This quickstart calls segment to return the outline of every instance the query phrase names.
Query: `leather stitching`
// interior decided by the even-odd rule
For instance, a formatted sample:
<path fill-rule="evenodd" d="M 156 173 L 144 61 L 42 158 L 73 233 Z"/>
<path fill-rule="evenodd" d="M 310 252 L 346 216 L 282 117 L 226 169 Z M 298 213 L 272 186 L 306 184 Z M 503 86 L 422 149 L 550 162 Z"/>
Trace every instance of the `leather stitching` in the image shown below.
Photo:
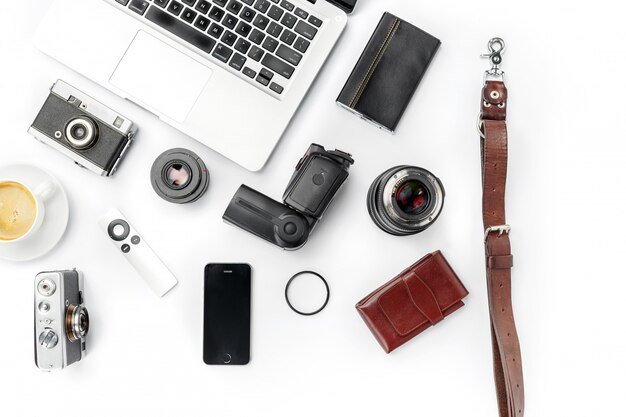
<path fill-rule="evenodd" d="M 374 58 L 355 93 L 348 107 L 354 108 L 360 99 L 360 98 L 372 76 L 395 34 L 400 24 L 400 19 L 396 18 L 391 25 L 387 34 L 377 53 Z"/>

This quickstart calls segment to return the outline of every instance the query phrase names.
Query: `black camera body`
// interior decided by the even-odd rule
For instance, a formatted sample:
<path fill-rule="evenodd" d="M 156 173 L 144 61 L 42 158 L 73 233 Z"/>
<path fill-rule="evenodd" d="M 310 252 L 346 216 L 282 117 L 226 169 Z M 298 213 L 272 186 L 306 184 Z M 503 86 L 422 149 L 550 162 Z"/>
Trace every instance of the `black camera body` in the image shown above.
<path fill-rule="evenodd" d="M 224 220 L 287 250 L 295 250 L 300 248 L 306 243 L 311 232 L 326 210 L 349 175 L 349 168 L 355 162 L 350 155 L 339 150 L 327 151 L 320 145 L 312 144 L 298 163 L 283 196 L 283 203 L 278 202 L 244 184 L 239 188 L 223 215 Z"/>
<path fill-rule="evenodd" d="M 54 148 L 74 160 L 77 164 L 103 176 L 111 176 L 117 168 L 119 163 L 130 145 L 136 132 L 133 122 L 61 80 L 58 80 L 52 87 L 49 95 L 37 116 L 29 129 L 29 133 L 38 140 Z"/>

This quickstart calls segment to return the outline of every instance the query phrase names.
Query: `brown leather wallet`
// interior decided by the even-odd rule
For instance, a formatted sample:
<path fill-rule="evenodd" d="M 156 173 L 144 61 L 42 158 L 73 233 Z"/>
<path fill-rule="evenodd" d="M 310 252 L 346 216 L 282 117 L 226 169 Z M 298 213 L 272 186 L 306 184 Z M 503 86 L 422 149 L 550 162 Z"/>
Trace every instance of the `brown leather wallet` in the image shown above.
<path fill-rule="evenodd" d="M 462 300 L 469 293 L 439 250 L 427 255 L 405 270 L 390 281 L 367 296 L 356 305 L 357 310 L 385 351 L 389 353 L 425 330 L 441 321 L 446 317 L 464 305 Z"/>

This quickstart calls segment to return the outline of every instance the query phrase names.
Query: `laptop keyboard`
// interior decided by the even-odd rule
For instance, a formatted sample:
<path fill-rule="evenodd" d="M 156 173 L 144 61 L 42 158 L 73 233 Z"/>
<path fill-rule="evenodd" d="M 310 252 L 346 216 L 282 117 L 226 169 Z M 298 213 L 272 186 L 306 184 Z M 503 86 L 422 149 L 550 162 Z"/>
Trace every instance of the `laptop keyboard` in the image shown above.
<path fill-rule="evenodd" d="M 324 22 L 321 19 L 285 0 L 116 0 L 116 2 L 173 34 L 229 66 L 230 70 L 245 78 L 255 80 L 254 84 L 267 92 L 271 91 L 277 95 L 282 94 Z"/>

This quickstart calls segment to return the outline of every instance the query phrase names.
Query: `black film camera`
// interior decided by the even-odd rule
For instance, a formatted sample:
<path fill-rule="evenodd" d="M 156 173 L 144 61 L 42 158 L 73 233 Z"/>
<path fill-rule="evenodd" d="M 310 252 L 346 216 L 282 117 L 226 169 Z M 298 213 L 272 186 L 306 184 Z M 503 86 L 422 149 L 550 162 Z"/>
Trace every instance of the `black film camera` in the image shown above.
<path fill-rule="evenodd" d="M 292 250 L 298 249 L 306 243 L 310 233 L 322 216 L 349 175 L 349 168 L 354 162 L 350 154 L 337 150 L 327 151 L 320 145 L 312 144 L 299 162 L 283 196 L 282 204 L 244 185 L 240 187 L 231 201 L 223 216 L 224 220 L 285 249 Z"/>

